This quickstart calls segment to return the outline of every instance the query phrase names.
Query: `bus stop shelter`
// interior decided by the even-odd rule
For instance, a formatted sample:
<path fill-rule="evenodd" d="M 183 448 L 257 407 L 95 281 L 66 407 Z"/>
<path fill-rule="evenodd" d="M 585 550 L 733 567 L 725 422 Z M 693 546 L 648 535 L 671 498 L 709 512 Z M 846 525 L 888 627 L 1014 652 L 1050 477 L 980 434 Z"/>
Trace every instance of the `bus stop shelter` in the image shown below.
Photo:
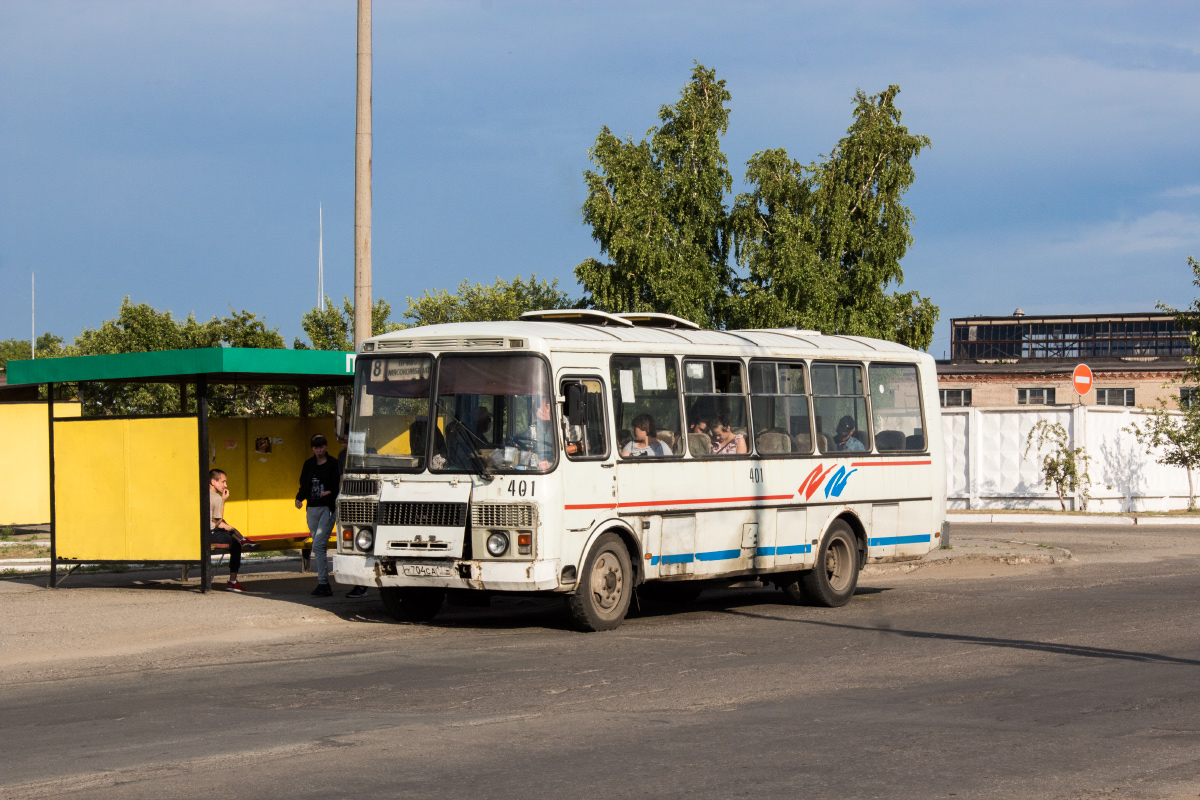
<path fill-rule="evenodd" d="M 289 508 L 293 511 L 298 463 L 309 456 L 308 438 L 317 431 L 333 438 L 332 419 L 309 418 L 309 390 L 352 385 L 355 354 L 337 351 L 231 348 L 210 348 L 16 361 L 7 362 L 8 386 L 44 386 L 47 433 L 51 563 L 50 586 L 57 586 L 59 565 L 139 563 L 149 562 L 199 567 L 202 591 L 210 586 L 209 523 L 209 470 L 216 466 L 229 474 L 231 494 L 224 517 L 253 541 L 297 539 L 283 516 Z M 65 416 L 55 398 L 59 384 L 93 382 L 178 384 L 181 410 L 178 414 L 123 416 Z M 209 418 L 212 386 L 290 385 L 299 388 L 299 418 Z M 189 413 L 188 387 L 195 400 L 195 413 Z"/>

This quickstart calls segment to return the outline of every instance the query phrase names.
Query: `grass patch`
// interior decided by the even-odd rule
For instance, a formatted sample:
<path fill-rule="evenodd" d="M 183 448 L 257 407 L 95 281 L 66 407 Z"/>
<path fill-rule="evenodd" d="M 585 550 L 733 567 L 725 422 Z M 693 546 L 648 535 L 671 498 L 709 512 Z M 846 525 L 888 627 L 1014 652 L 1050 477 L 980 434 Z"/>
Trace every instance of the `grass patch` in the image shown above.
<path fill-rule="evenodd" d="M 7 546 L 0 548 L 0 561 L 8 559 L 25 558 L 49 558 L 51 549 L 47 546 L 43 546 L 34 544 L 15 544 L 17 545 Z"/>

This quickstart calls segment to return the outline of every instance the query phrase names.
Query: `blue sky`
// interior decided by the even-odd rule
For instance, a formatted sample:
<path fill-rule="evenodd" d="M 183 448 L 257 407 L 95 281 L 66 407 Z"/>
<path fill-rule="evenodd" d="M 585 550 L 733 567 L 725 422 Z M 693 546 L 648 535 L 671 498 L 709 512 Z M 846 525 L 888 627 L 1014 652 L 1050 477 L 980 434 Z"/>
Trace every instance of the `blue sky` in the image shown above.
<path fill-rule="evenodd" d="M 423 290 L 536 272 L 578 293 L 572 268 L 598 251 L 580 217 L 588 150 L 602 124 L 640 138 L 687 81 L 694 59 L 716 70 L 733 95 L 730 131 L 722 143 L 737 177 L 755 151 L 778 146 L 804 162 L 826 153 L 849 125 L 852 94 L 899 84 L 905 124 L 934 141 L 916 162 L 917 181 L 906 200 L 916 217 L 904 284 L 932 297 L 944 315 L 930 351 L 941 358 L 949 317 L 976 314 L 1149 311 L 1158 300 L 1185 306 L 1196 294 L 1185 259 L 1200 252 L 1200 6 L 1190 3 L 404 3 L 374 0 L 374 287 L 398 309 Z M 352 291 L 355 6 L 354 2 L 71 2 L 4 0 L 0 13 L 0 338 L 29 337 L 29 273 L 38 275 L 38 329 L 70 337 L 115 315 L 122 297 L 206 319 L 233 306 L 259 312 L 290 341 L 316 298 L 317 206 L 324 206 L 326 288 L 335 299 Z"/>

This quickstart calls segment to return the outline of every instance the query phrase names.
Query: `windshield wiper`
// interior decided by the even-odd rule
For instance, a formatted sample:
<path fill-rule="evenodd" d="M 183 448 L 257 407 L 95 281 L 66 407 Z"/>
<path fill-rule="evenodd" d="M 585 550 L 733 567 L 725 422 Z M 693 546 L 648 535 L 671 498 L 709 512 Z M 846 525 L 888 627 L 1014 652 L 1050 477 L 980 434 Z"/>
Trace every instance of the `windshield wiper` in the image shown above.
<path fill-rule="evenodd" d="M 441 408 L 442 413 L 454 423 L 453 436 L 453 444 L 451 440 L 451 432 L 447 430 L 446 441 L 447 454 L 451 456 L 457 455 L 457 451 L 462 445 L 466 446 L 468 456 L 478 475 L 490 481 L 494 478 L 489 466 L 479 452 L 475 442 L 483 442 L 455 415 L 445 408 Z"/>

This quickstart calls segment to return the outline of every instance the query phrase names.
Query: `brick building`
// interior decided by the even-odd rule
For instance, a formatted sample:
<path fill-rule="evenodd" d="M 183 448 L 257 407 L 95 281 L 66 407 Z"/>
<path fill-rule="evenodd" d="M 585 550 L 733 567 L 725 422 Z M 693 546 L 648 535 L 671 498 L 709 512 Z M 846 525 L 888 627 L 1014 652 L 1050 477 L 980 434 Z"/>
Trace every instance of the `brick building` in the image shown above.
<path fill-rule="evenodd" d="M 1191 354 L 1188 332 L 1178 329 L 1173 316 L 1159 312 L 1099 315 L 1027 316 L 1019 309 L 1010 317 L 973 317 L 952 319 L 950 359 L 938 361 L 938 378 L 942 407 L 976 406 L 981 407 L 1032 405 L 1084 405 L 1155 406 L 1160 397 L 1167 398 L 1171 408 L 1177 408 L 1180 397 L 1189 399 L 1194 387 L 1179 385 L 1190 365 L 1185 357 Z M 1080 398 L 1072 387 L 1072 371 L 1079 364 L 1088 364 L 1094 375 L 1094 390 Z"/>

